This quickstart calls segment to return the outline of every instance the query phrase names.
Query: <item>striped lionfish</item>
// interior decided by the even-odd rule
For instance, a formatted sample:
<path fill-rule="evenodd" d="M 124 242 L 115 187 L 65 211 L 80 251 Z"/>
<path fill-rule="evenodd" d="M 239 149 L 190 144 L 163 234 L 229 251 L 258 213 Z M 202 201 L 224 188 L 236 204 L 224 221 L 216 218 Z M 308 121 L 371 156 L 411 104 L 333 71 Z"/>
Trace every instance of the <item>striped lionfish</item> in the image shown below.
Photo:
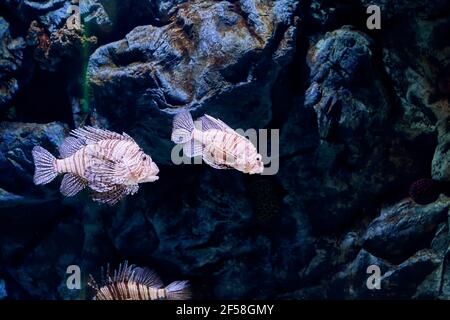
<path fill-rule="evenodd" d="M 87 126 L 71 131 L 71 135 L 65 139 L 59 148 L 61 159 L 57 159 L 45 149 L 39 146 L 33 148 L 32 153 L 35 165 L 34 184 L 39 185 L 50 183 L 58 174 L 64 174 L 60 189 L 62 194 L 69 197 L 75 195 L 87 186 L 92 190 L 92 196 L 93 200 L 101 203 L 114 204 L 127 195 L 136 193 L 139 188 L 138 183 L 152 182 L 158 180 L 159 169 L 149 156 L 145 154 L 135 141 L 127 133 L 120 134 L 110 131 Z"/>
<path fill-rule="evenodd" d="M 223 122 L 208 115 L 205 115 L 197 120 L 201 123 L 201 129 L 197 129 L 189 112 L 183 112 L 176 115 L 173 122 L 173 130 L 171 140 L 177 144 L 183 144 L 183 153 L 188 157 L 202 156 L 203 161 L 212 167 L 218 169 L 235 169 L 242 172 L 250 174 L 259 174 L 263 172 L 264 168 L 262 157 L 257 151 L 256 147 L 246 138 L 238 133 Z"/>
<path fill-rule="evenodd" d="M 188 281 L 175 281 L 163 288 L 163 283 L 155 272 L 146 268 L 141 268 L 134 265 L 128 265 L 126 260 L 123 265 L 121 264 L 118 269 L 112 275 L 108 266 L 105 274 L 102 267 L 102 279 L 99 285 L 91 275 L 89 277 L 88 286 L 92 288 L 95 292 L 93 300 L 186 300 L 191 298 L 191 293 Z"/>

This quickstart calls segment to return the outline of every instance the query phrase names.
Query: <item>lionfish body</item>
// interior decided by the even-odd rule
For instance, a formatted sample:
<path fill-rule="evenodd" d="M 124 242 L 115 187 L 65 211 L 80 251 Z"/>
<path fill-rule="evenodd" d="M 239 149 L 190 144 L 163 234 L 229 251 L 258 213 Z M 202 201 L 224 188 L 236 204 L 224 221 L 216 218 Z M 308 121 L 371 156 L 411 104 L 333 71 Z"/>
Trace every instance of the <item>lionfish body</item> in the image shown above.
<path fill-rule="evenodd" d="M 65 174 L 60 189 L 61 193 L 65 196 L 74 196 L 88 185 L 92 190 L 92 197 L 94 201 L 110 204 L 114 204 L 126 195 L 138 192 L 138 183 L 152 182 L 158 179 L 158 167 L 152 161 L 150 156 L 146 155 L 133 139 L 125 133 L 121 135 L 110 131 L 89 127 L 84 127 L 72 131 L 71 136 L 66 138 L 59 148 L 62 159 L 57 159 L 46 150 L 38 146 L 34 148 L 32 152 L 36 168 L 34 181 L 37 185 L 49 183 L 59 174 Z"/>
<path fill-rule="evenodd" d="M 208 115 L 205 115 L 197 120 L 201 125 L 201 129 L 195 128 L 193 120 L 189 112 L 185 112 L 175 115 L 172 136 L 172 141 L 178 144 L 183 144 L 183 153 L 189 157 L 202 156 L 202 159 L 210 166 L 217 169 L 235 169 L 245 173 L 254 174 L 262 173 L 264 167 L 261 156 L 257 151 L 256 147 L 246 138 L 239 134 L 223 122 Z"/>
<path fill-rule="evenodd" d="M 108 268 L 106 278 L 105 275 L 99 285 L 91 275 L 88 284 L 95 292 L 93 299 L 96 300 L 186 300 L 192 298 L 188 281 L 177 281 L 173 282 L 164 288 L 162 282 L 155 272 L 149 269 L 137 267 L 133 265 L 128 266 L 126 261 L 122 267 L 122 264 L 112 276 Z"/>

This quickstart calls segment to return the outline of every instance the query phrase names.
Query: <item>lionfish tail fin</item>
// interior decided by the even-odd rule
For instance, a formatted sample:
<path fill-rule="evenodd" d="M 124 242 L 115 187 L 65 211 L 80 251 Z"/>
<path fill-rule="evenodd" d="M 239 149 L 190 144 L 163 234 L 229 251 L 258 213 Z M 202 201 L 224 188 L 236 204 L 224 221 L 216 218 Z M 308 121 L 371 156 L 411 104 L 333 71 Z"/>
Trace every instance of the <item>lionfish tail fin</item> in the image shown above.
<path fill-rule="evenodd" d="M 35 146 L 32 151 L 32 154 L 35 166 L 34 183 L 37 185 L 41 185 L 49 183 L 56 178 L 57 174 L 56 167 L 56 158 L 49 152 L 45 149 L 39 146 Z"/>
<path fill-rule="evenodd" d="M 174 116 L 173 129 L 171 139 L 174 143 L 179 144 L 183 144 L 187 142 L 192 139 L 192 134 L 194 130 L 194 123 L 193 119 L 191 115 L 188 111 L 184 111 Z"/>
<path fill-rule="evenodd" d="M 174 281 L 166 287 L 167 297 L 167 299 L 172 300 L 187 300 L 191 299 L 192 295 L 191 289 L 188 281 Z"/>

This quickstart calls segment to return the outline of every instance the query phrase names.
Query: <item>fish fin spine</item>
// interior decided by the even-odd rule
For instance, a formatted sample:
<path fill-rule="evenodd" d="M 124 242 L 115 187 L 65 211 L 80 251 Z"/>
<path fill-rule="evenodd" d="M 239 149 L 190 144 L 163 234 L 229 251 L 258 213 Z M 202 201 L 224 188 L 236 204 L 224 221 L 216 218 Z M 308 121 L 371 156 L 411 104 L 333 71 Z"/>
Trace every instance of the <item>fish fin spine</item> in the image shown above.
<path fill-rule="evenodd" d="M 114 140 L 122 140 L 136 142 L 127 134 L 119 134 L 110 130 L 102 129 L 90 126 L 85 126 L 72 130 L 70 134 L 74 137 L 79 139 L 83 141 L 83 143 L 88 144 L 94 144 L 100 141 L 109 139 Z"/>
<path fill-rule="evenodd" d="M 201 156 L 203 152 L 203 146 L 201 143 L 194 139 L 189 140 L 191 141 L 186 142 L 183 146 L 183 154 L 188 157 L 193 158 L 191 157 Z"/>
<path fill-rule="evenodd" d="M 60 192 L 65 196 L 70 197 L 74 196 L 79 192 L 84 189 L 87 185 L 87 181 L 81 177 L 75 174 L 69 173 L 68 173 L 64 175 L 60 188 Z"/>
<path fill-rule="evenodd" d="M 184 111 L 174 116 L 173 125 L 173 129 L 171 139 L 174 143 L 179 144 L 184 144 L 192 139 L 193 132 L 195 128 L 193 119 L 191 115 L 188 111 Z"/>
<path fill-rule="evenodd" d="M 39 146 L 35 146 L 32 151 L 32 154 L 35 166 L 35 172 L 33 180 L 36 185 L 43 185 L 49 183 L 54 179 L 55 179 L 58 174 L 56 168 L 56 163 L 57 159 L 47 150 Z"/>
<path fill-rule="evenodd" d="M 86 145 L 84 141 L 80 139 L 70 136 L 69 135 L 62 143 L 59 148 L 60 155 L 63 159 L 71 156 L 81 149 Z"/>
<path fill-rule="evenodd" d="M 172 300 L 186 300 L 191 299 L 192 295 L 191 289 L 188 281 L 175 281 L 171 283 L 165 288 L 167 296 L 167 299 Z"/>

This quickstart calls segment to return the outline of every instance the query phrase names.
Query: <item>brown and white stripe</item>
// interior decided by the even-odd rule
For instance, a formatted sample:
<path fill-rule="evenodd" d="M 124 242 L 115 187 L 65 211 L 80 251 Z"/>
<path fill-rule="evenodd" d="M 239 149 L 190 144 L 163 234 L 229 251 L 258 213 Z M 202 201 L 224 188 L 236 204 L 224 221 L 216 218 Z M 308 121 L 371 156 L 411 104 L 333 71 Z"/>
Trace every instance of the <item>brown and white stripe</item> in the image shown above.
<path fill-rule="evenodd" d="M 93 157 L 96 153 L 102 151 L 102 156 L 108 159 L 125 159 L 130 165 L 130 170 L 137 170 L 142 172 L 143 168 L 139 169 L 140 162 L 143 152 L 135 142 L 123 140 L 109 139 L 100 141 L 95 145 L 88 145 L 79 150 L 71 156 L 64 159 L 57 160 L 56 164 L 57 172 L 60 173 L 73 173 L 85 178 L 85 169 L 92 163 Z"/>
<path fill-rule="evenodd" d="M 254 148 L 253 144 L 238 134 L 233 132 L 228 132 L 212 129 L 200 134 L 194 134 L 194 137 L 198 137 L 202 143 L 211 154 L 217 164 L 221 164 L 233 167 L 234 166 L 239 155 L 246 154 L 246 151 L 254 149 L 255 153 L 257 148 Z"/>
<path fill-rule="evenodd" d="M 190 287 L 187 281 L 177 281 L 173 282 L 164 288 L 162 282 L 153 270 L 145 268 L 140 268 L 133 265 L 128 266 L 127 262 L 119 266 L 119 269 L 112 274 L 107 266 L 107 273 L 102 275 L 102 280 L 99 285 L 91 275 L 87 284 L 94 290 L 93 300 L 167 300 L 165 299 L 182 300 L 189 299 L 191 295 Z"/>

